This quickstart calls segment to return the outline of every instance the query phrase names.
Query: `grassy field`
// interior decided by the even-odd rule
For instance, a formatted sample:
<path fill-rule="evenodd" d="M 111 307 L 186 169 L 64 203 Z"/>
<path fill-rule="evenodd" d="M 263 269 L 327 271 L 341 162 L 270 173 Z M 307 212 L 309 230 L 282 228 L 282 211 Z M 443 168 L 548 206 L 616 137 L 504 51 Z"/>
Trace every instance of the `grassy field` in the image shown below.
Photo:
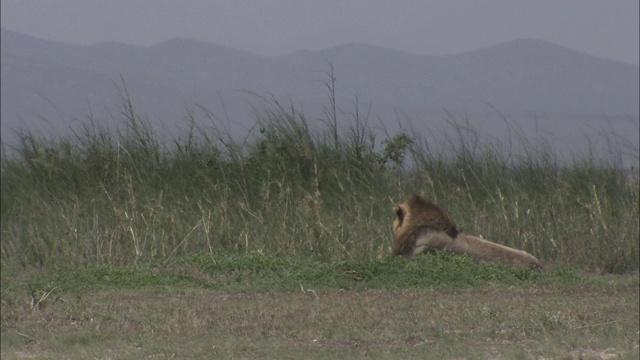
<path fill-rule="evenodd" d="M 586 286 L 541 288 L 531 287 L 508 289 L 497 287 L 439 291 L 415 289 L 401 291 L 371 290 L 364 292 L 325 290 L 290 293 L 223 293 L 204 290 L 192 290 L 180 292 L 124 291 L 100 291 L 87 295 L 69 296 L 64 303 L 49 306 L 34 313 L 26 311 L 11 314 L 22 318 L 19 323 L 9 322 L 2 334 L 2 358 L 131 359 L 151 358 L 236 359 L 413 358 L 417 359 L 480 358 L 524 359 L 557 358 L 593 359 L 608 358 L 638 359 L 637 284 L 607 286 L 601 292 Z"/>
<path fill-rule="evenodd" d="M 639 174 L 620 165 L 615 147 L 609 154 L 587 154 L 569 163 L 561 162 L 542 144 L 522 144 L 523 154 L 506 153 L 504 144 L 483 139 L 466 122 L 453 122 L 439 144 L 428 143 L 422 135 L 406 131 L 381 138 L 368 131 L 367 121 L 354 112 L 350 118 L 329 106 L 322 124 L 309 124 L 303 114 L 276 102 L 257 117 L 256 130 L 240 141 L 192 119 L 188 132 L 165 145 L 136 113 L 127 98 L 120 112 L 123 122 L 119 131 L 107 131 L 89 120 L 82 131 L 55 141 L 23 133 L 13 155 L 3 152 L 1 171 L 2 358 L 559 358 L 638 358 Z M 422 256 L 411 262 L 390 258 L 392 205 L 412 192 L 421 193 L 446 209 L 465 232 L 532 253 L 544 264 L 543 272 L 478 264 L 466 257 L 442 253 Z"/>
<path fill-rule="evenodd" d="M 106 266 L 50 273 L 35 269 L 28 272 L 12 270 L 2 272 L 2 359 L 40 358 L 97 359 L 180 358 L 300 358 L 405 358 L 428 359 L 457 358 L 595 358 L 638 358 L 639 275 L 592 275 L 559 266 L 539 272 L 530 269 L 515 271 L 500 265 L 480 265 L 468 257 L 439 253 L 413 262 L 395 259 L 337 262 L 330 263 L 304 258 L 297 260 L 259 254 L 207 256 L 180 259 L 169 264 L 123 267 Z"/>

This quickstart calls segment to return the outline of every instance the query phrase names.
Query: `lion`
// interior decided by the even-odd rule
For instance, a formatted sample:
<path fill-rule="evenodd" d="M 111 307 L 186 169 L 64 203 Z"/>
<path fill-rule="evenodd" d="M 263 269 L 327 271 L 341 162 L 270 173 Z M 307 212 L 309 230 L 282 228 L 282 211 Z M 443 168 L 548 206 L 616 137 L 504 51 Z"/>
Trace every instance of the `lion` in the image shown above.
<path fill-rule="evenodd" d="M 481 262 L 500 262 L 510 266 L 521 267 L 530 267 L 538 270 L 542 268 L 541 263 L 532 255 L 524 251 L 515 249 L 474 236 L 460 232 L 455 224 L 446 212 L 435 204 L 415 194 L 411 194 L 404 203 L 395 205 L 393 209 L 396 217 L 392 225 L 394 239 L 392 255 L 397 256 L 402 256 L 406 259 L 411 259 L 418 254 L 424 251 L 430 252 L 442 249 L 455 253 L 466 254 Z"/>

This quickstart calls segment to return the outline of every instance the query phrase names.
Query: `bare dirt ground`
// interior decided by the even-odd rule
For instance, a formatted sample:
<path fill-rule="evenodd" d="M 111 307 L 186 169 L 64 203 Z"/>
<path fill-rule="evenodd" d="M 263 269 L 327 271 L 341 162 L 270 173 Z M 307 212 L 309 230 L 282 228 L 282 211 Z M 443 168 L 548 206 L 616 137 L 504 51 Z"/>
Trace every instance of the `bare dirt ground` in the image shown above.
<path fill-rule="evenodd" d="M 639 300 L 638 277 L 614 277 L 609 283 L 595 285 L 535 286 L 512 288 L 497 286 L 450 290 L 395 290 L 347 291 L 332 289 L 317 290 L 301 288 L 299 292 L 222 293 L 202 290 L 162 291 L 102 291 L 79 294 L 55 292 L 39 306 L 31 306 L 28 297 L 2 298 L 2 359 L 68 358 L 73 359 L 149 359 L 224 358 L 235 359 L 282 358 L 300 359 L 349 358 L 483 359 L 618 358 L 639 358 Z"/>

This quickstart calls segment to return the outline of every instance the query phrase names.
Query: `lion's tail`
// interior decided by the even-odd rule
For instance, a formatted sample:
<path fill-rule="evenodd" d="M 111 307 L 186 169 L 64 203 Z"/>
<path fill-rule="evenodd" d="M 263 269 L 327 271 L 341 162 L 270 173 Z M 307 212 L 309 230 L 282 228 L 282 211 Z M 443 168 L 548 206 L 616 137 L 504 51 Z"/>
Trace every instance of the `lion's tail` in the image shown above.
<path fill-rule="evenodd" d="M 527 266 L 536 269 L 541 269 L 542 266 L 538 259 L 524 251 L 515 249 L 502 245 L 474 236 L 462 233 L 459 233 L 457 237 L 452 242 L 448 244 L 447 249 L 453 252 L 460 253 L 464 253 L 482 262 L 493 262 L 495 261 L 514 266 Z"/>

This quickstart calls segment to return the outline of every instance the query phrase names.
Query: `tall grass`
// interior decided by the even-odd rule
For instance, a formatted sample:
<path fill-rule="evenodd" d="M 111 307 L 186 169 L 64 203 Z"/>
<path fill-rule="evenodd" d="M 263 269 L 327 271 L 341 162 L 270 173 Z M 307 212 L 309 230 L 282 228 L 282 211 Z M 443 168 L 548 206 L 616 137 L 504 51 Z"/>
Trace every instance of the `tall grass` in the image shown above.
<path fill-rule="evenodd" d="M 327 261 L 350 259 L 374 259 L 390 256 L 392 204 L 412 192 L 422 193 L 447 209 L 463 230 L 503 244 L 531 252 L 545 264 L 566 263 L 588 270 L 620 273 L 639 269 L 639 201 L 638 180 L 615 163 L 600 163 L 587 156 L 570 164 L 560 164 L 549 150 L 532 149 L 519 156 L 503 152 L 498 144 L 485 141 L 464 121 L 451 121 L 447 139 L 435 147 L 417 132 L 402 132 L 379 140 L 358 117 L 337 131 L 335 108 L 324 123 L 311 126 L 303 114 L 274 100 L 271 107 L 258 114 L 256 131 L 241 142 L 220 131 L 199 127 L 193 120 L 186 134 L 169 145 L 161 144 L 151 127 L 135 113 L 130 101 L 125 99 L 122 113 L 124 128 L 113 133 L 88 120 L 82 132 L 56 141 L 21 133 L 15 156 L 3 155 L 1 170 L 1 264 L 70 268 L 109 264 L 119 265 L 150 261 L 168 261 L 178 256 L 224 252 L 260 252 L 290 256 L 308 256 Z"/>

